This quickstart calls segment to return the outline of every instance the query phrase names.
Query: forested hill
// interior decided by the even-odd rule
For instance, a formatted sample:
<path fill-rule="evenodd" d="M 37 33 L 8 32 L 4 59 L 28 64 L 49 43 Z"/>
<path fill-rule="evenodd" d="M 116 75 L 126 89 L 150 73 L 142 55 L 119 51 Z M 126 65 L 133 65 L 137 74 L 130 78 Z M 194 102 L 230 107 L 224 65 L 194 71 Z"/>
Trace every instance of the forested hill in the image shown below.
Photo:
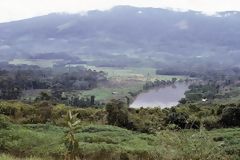
<path fill-rule="evenodd" d="M 48 53 L 52 52 L 57 53 L 64 53 L 76 56 L 77 55 L 105 56 L 106 57 L 116 55 L 126 56 L 126 58 L 134 59 L 134 57 L 145 57 L 164 62 L 167 60 L 171 60 L 175 62 L 188 58 L 188 62 L 204 61 L 205 62 L 214 62 L 220 64 L 239 64 L 236 60 L 240 58 L 240 32 L 239 28 L 240 24 L 240 12 L 222 12 L 213 16 L 209 16 L 201 13 L 192 11 L 184 12 L 179 12 L 170 10 L 153 8 L 139 8 L 127 6 L 119 6 L 106 11 L 90 11 L 84 14 L 51 14 L 44 16 L 13 22 L 0 24 L 0 53 L 6 59 L 17 57 L 27 57 L 41 53 Z"/>

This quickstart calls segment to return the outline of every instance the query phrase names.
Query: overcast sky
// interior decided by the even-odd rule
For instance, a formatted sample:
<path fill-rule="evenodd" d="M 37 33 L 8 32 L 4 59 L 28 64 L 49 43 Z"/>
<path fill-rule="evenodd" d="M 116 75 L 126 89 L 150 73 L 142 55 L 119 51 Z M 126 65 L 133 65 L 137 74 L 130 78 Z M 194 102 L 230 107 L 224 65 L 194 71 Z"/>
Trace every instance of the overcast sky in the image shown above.
<path fill-rule="evenodd" d="M 206 12 L 207 13 L 213 13 L 217 11 L 221 11 L 236 10 L 240 11 L 240 0 L 0 0 L 0 22 L 4 22 L 21 19 L 28 18 L 36 16 L 43 15 L 54 12 L 65 12 L 74 13 L 96 9 L 105 10 L 117 5 L 130 5 L 142 7 L 168 8 L 188 10 L 188 9 Z"/>

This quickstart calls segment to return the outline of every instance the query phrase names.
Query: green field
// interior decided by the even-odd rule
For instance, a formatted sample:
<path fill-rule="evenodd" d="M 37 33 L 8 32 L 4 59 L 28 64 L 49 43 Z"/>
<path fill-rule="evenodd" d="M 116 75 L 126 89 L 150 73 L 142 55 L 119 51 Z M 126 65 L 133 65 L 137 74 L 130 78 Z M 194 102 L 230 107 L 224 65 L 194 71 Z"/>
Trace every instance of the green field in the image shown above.
<path fill-rule="evenodd" d="M 132 67 L 117 68 L 115 67 L 99 67 L 84 65 L 86 68 L 98 71 L 103 71 L 107 73 L 109 78 L 116 78 L 129 79 L 134 78 L 134 80 L 140 80 L 144 81 L 149 80 L 156 80 L 154 79 L 163 80 L 170 80 L 174 77 L 178 78 L 179 79 L 184 79 L 187 77 L 181 76 L 176 76 L 160 75 L 156 75 L 156 70 L 155 68 L 139 67 L 138 68 Z"/>
<path fill-rule="evenodd" d="M 101 86 L 97 88 L 90 90 L 82 92 L 83 95 L 95 95 L 96 99 L 97 100 L 101 100 L 99 101 L 105 100 L 109 100 L 113 98 L 122 97 L 127 96 L 129 92 L 131 92 L 135 93 L 143 89 L 143 85 L 144 83 L 140 81 L 135 81 L 137 82 L 127 82 L 116 84 L 116 86 Z"/>
<path fill-rule="evenodd" d="M 46 67 L 53 67 L 53 65 L 58 64 L 56 63 L 63 61 L 60 59 L 54 59 L 50 60 L 44 59 L 13 59 L 13 60 L 9 62 L 9 64 L 20 65 L 24 64 L 29 65 L 37 65 L 37 66 L 45 68 Z"/>
<path fill-rule="evenodd" d="M 98 87 L 94 89 L 88 91 L 84 91 L 83 90 L 82 95 L 95 95 L 96 99 L 101 101 L 104 100 L 108 100 L 112 98 L 124 96 L 128 95 L 129 91 L 135 93 L 142 90 L 143 88 L 144 83 L 149 80 L 149 81 L 153 81 L 157 79 L 160 80 L 170 80 L 175 77 L 175 78 L 180 79 L 184 79 L 187 77 L 181 76 L 174 76 L 160 75 L 156 75 L 156 69 L 152 68 L 138 68 L 128 67 L 124 68 L 102 67 L 97 67 L 84 65 L 86 68 L 98 71 L 103 71 L 107 73 L 108 78 L 110 85 L 101 85 Z M 112 93 L 117 93 L 113 95 Z"/>

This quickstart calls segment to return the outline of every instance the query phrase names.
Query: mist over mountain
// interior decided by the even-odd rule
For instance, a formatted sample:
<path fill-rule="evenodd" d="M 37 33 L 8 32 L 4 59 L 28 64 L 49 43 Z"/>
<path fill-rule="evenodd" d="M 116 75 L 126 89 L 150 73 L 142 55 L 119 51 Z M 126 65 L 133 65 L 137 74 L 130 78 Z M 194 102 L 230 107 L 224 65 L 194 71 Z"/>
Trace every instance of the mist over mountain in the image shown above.
<path fill-rule="evenodd" d="M 141 8 L 126 6 L 119 6 L 106 11 L 90 11 L 84 15 L 80 14 L 51 14 L 24 20 L 0 24 L 0 53 L 3 60 L 8 60 L 16 58 L 25 58 L 42 57 L 38 55 L 45 55 L 44 60 L 49 53 L 59 54 L 74 57 L 78 57 L 85 60 L 90 58 L 89 62 L 100 65 L 106 63 L 123 63 L 135 65 L 152 65 L 156 67 L 163 65 L 175 64 L 180 66 L 198 64 L 206 64 L 212 67 L 216 65 L 235 66 L 239 66 L 240 52 L 240 32 L 239 28 L 240 24 L 240 12 L 231 11 L 218 13 L 217 15 L 209 16 L 196 11 L 180 12 L 165 9 L 149 8 Z M 50 59 L 54 58 L 50 55 Z"/>

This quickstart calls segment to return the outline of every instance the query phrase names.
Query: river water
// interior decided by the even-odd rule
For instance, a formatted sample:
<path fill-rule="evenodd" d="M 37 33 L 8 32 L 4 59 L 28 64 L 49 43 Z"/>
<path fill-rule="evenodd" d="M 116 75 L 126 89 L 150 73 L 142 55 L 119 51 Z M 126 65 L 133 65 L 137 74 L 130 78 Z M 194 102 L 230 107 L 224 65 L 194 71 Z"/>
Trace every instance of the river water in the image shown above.
<path fill-rule="evenodd" d="M 157 107 L 166 108 L 170 107 L 175 106 L 179 103 L 178 102 L 180 99 L 185 97 L 184 93 L 188 90 L 188 86 L 190 86 L 186 83 L 176 83 L 175 85 L 163 87 L 154 88 L 142 93 L 138 95 L 130 106 L 132 108 L 138 108 L 142 107 L 144 108 L 151 107 L 149 108 Z"/>

